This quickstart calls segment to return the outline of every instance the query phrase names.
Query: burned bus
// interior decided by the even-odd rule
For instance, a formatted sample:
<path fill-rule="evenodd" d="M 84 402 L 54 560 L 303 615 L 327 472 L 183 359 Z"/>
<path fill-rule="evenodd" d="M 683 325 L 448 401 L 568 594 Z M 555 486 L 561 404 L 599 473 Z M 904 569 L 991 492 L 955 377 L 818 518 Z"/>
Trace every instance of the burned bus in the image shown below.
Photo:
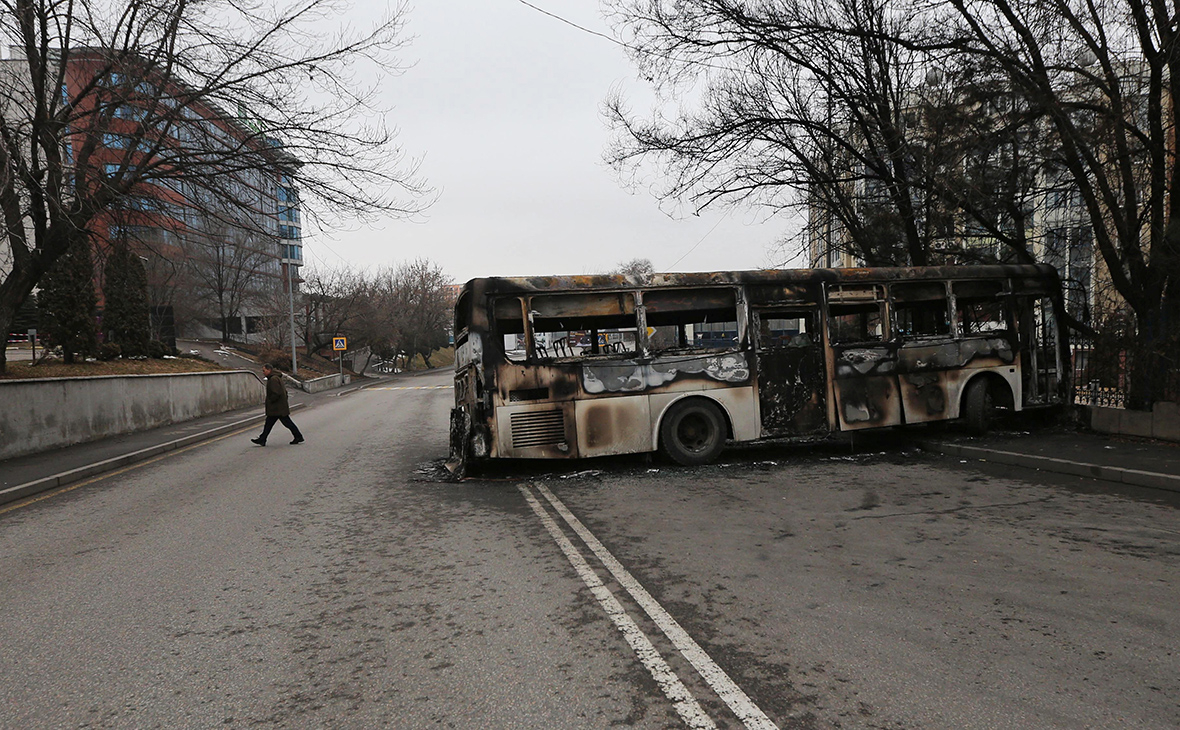
<path fill-rule="evenodd" d="M 727 441 L 822 437 L 838 432 L 961 419 L 975 431 L 984 432 L 997 414 L 1064 403 L 1067 346 L 1057 324 L 1062 304 L 1058 273 L 1047 265 L 779 270 L 668 274 L 473 279 L 465 285 L 455 305 L 455 405 L 451 417 L 451 466 L 461 469 L 472 460 L 504 458 L 576 458 L 659 451 L 683 465 L 703 464 L 715 459 Z"/>

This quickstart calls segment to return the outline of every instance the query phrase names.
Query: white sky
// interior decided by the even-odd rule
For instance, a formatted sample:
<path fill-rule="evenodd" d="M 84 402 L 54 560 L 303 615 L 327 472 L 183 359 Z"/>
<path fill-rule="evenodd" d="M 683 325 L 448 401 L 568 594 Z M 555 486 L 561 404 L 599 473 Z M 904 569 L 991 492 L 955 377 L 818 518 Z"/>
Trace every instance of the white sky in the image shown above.
<path fill-rule="evenodd" d="M 309 265 L 345 263 L 374 268 L 423 256 L 438 262 L 458 283 L 479 276 L 601 273 L 636 257 L 650 258 L 657 271 L 694 271 L 760 268 L 784 263 L 771 247 L 792 225 L 789 219 L 743 209 L 672 218 L 661 211 L 657 200 L 646 190 L 628 192 L 601 159 L 610 135 L 601 114 L 602 102 L 613 86 L 620 85 L 631 100 L 647 97 L 621 47 L 607 40 L 581 31 L 513 0 L 414 0 L 406 32 L 415 37 L 402 59 L 414 65 L 404 75 L 390 78 L 381 92 L 393 110 L 388 123 L 400 129 L 399 143 L 410 157 L 424 157 L 421 173 L 440 196 L 419 222 L 390 220 L 371 227 L 325 233 L 308 230 L 304 256 Z M 579 0 L 530 0 L 533 4 L 591 30 L 610 34 L 596 3 Z M 365 4 L 364 14 L 377 10 Z"/>

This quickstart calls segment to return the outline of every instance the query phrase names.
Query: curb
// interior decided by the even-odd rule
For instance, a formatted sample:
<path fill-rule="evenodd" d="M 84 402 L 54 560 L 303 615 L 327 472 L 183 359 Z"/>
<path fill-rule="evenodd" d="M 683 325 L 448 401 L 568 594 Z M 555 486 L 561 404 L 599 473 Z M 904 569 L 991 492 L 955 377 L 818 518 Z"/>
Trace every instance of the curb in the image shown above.
<path fill-rule="evenodd" d="M 383 379 L 377 379 L 370 383 L 366 383 L 342 390 L 334 394 L 337 397 L 368 388 L 373 387 L 392 380 L 392 378 L 385 378 Z"/>
<path fill-rule="evenodd" d="M 155 456 L 228 433 L 247 425 L 265 419 L 265 414 L 259 414 L 228 424 L 121 455 L 29 482 L 0 490 L 0 505 L 16 501 L 27 497 L 145 460 Z M 306 404 L 292 404 L 291 411 L 301 408 Z"/>
<path fill-rule="evenodd" d="M 1088 477 L 1137 486 L 1180 493 L 1180 476 L 1124 468 L 1099 465 L 998 450 L 933 442 L 923 442 L 918 445 L 924 450 L 947 455 L 964 457 L 1076 476 Z"/>

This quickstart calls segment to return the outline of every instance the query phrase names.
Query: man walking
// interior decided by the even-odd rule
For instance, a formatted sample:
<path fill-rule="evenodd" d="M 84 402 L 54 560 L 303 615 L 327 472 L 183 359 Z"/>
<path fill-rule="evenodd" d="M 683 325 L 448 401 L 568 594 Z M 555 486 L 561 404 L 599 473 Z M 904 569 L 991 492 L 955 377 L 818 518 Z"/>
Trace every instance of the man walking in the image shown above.
<path fill-rule="evenodd" d="M 281 421 L 284 426 L 290 430 L 294 438 L 290 444 L 302 444 L 304 439 L 298 428 L 289 416 L 290 412 L 287 393 L 280 374 L 268 363 L 263 365 L 263 373 L 267 380 L 265 407 L 266 420 L 261 436 L 250 440 L 259 446 L 265 446 L 269 434 L 276 421 Z"/>

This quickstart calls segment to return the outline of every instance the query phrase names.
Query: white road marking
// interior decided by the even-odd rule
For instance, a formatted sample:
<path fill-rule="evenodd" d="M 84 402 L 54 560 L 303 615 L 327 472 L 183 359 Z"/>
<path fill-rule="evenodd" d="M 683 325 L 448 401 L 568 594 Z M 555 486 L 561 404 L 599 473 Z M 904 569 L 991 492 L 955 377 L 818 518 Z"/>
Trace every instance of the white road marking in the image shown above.
<path fill-rule="evenodd" d="M 696 700 L 610 591 L 601 581 L 582 556 L 526 485 L 518 486 L 531 507 L 572 565 L 580 577 L 603 607 L 607 614 L 672 703 L 680 716 L 690 728 L 715 728 L 716 726 Z"/>
<path fill-rule="evenodd" d="M 608 570 L 665 634 L 674 645 L 737 716 L 746 728 L 761 730 L 777 729 L 777 727 L 667 612 L 568 509 L 543 485 L 539 484 L 534 486 L 579 536 Z"/>
<path fill-rule="evenodd" d="M 384 391 L 395 390 L 425 390 L 448 389 L 452 389 L 454 385 L 440 385 L 436 386 L 396 386 L 376 387 L 368 388 L 368 390 L 380 390 Z"/>

